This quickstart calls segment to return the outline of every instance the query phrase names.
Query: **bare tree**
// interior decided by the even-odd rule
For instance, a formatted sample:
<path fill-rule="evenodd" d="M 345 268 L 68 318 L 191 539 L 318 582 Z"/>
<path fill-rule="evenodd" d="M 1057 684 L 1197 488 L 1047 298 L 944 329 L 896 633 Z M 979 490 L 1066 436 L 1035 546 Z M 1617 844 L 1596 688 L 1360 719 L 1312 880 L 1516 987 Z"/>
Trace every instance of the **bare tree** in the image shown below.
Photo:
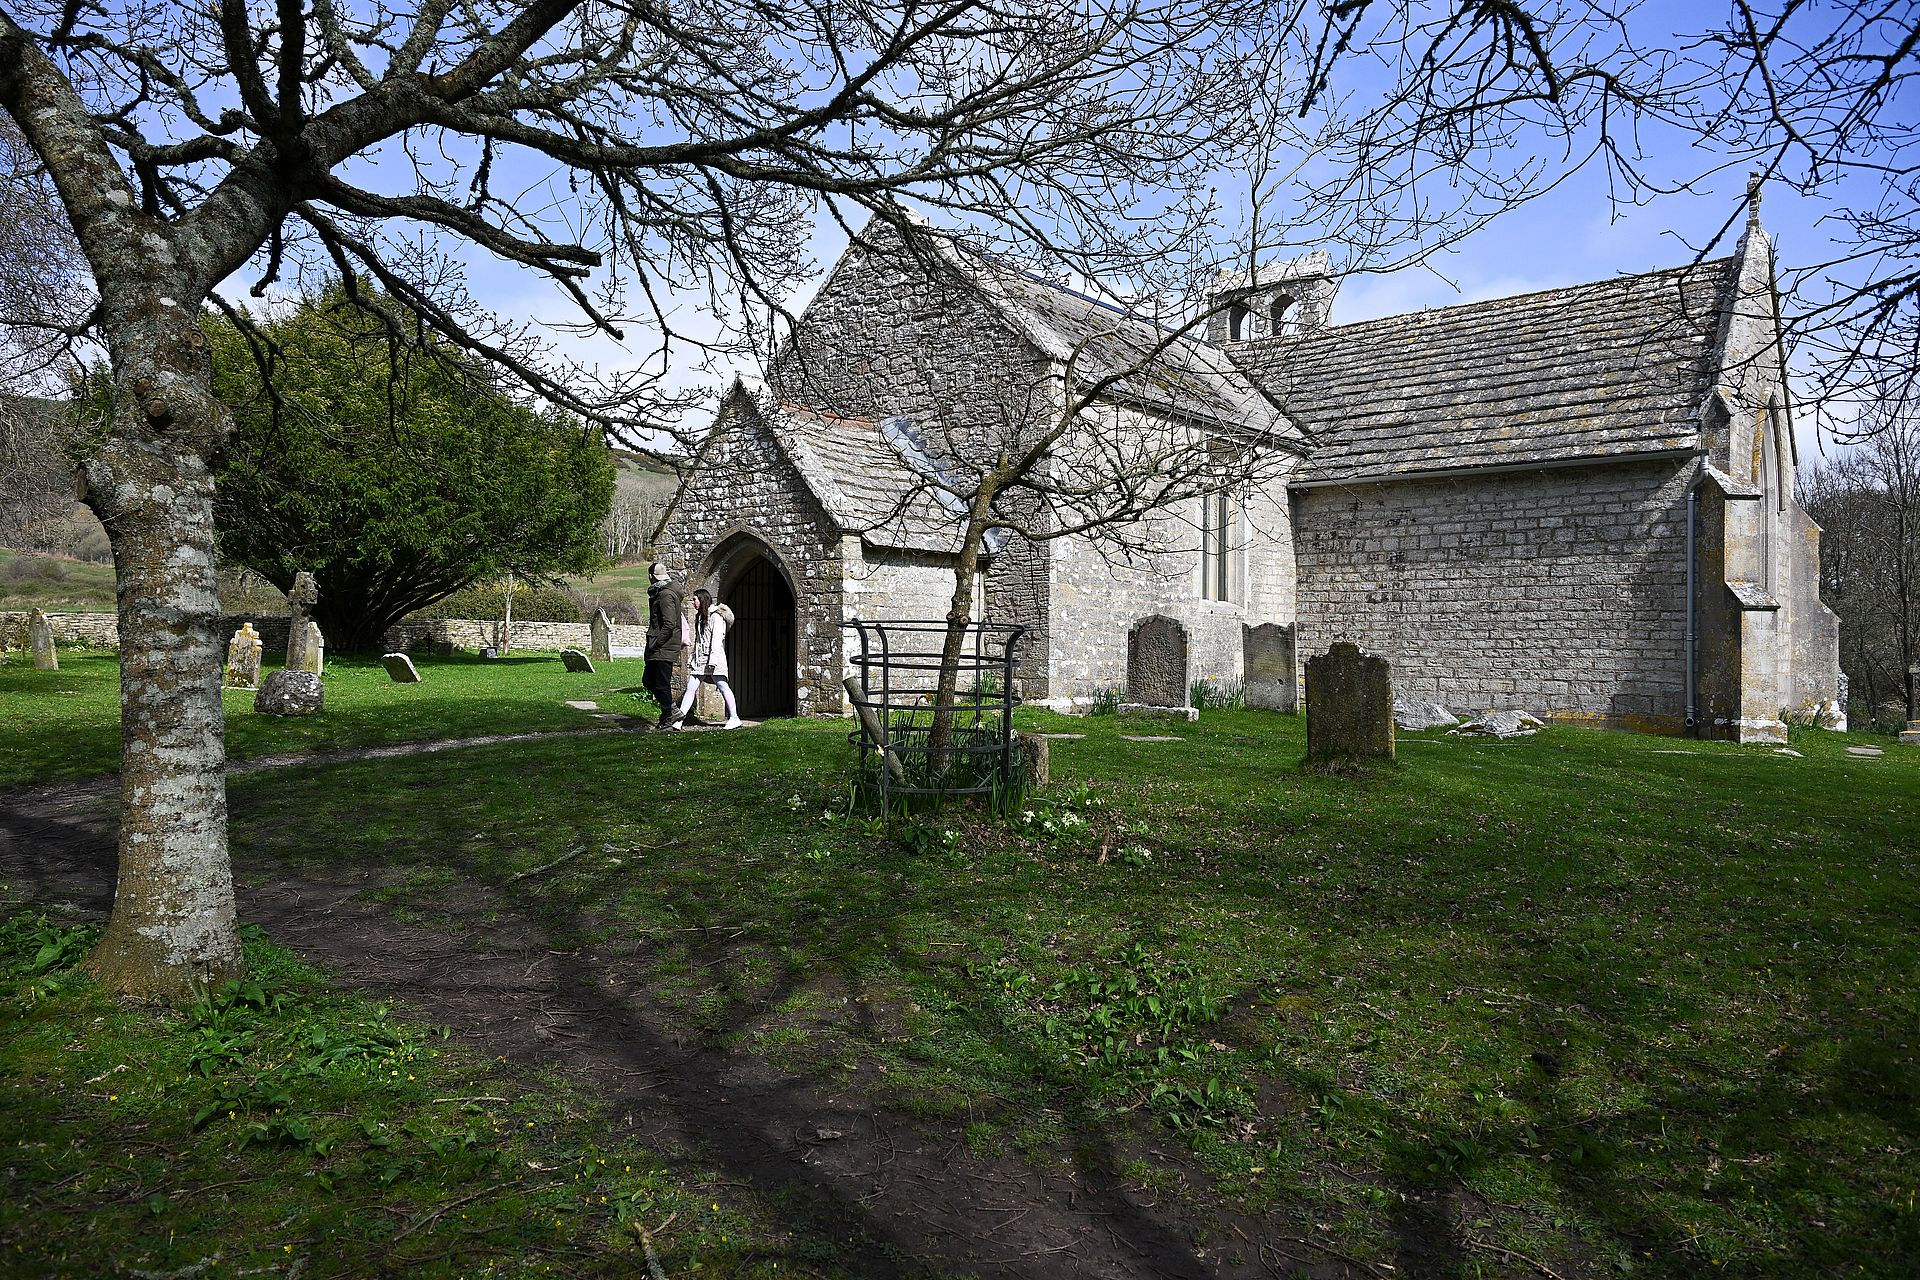
<path fill-rule="evenodd" d="M 44 166 L 10 117 L 0 113 L 0 396 L 59 390 L 76 380 L 79 368 L 69 336 L 81 330 L 90 307 L 86 264 Z"/>
<path fill-rule="evenodd" d="M 112 361 L 113 416 L 82 468 L 87 500 L 111 531 L 120 579 L 123 744 L 120 867 L 113 918 L 91 963 L 114 989 L 174 996 L 240 968 L 225 831 L 210 467 L 232 425 L 210 391 L 202 306 L 226 307 L 215 286 L 246 267 L 257 290 L 314 269 L 370 278 L 452 345 L 502 364 L 534 392 L 615 430 L 673 429 L 678 406 L 658 380 L 675 341 L 725 347 L 677 319 L 693 302 L 735 316 L 740 298 L 771 307 L 808 268 L 793 230 L 821 197 L 877 206 L 906 191 L 938 209 L 1044 232 L 1083 266 L 1104 262 L 1142 273 L 1172 258 L 1209 212 L 1200 184 L 1213 156 L 1244 139 L 1251 81 L 1231 51 L 1273 19 L 1251 0 L 1115 0 L 1072 11 L 1029 4 L 721 0 L 692 12 L 577 0 L 338 4 L 331 0 L 183 5 L 142 0 L 108 9 L 49 0 L 0 4 L 0 101 L 57 188 L 98 290 L 93 320 Z M 459 262 L 477 251 L 544 276 L 574 301 L 583 326 L 617 334 L 630 323 L 656 334 L 651 367 L 597 382 L 542 348 L 527 329 L 488 323 L 464 292 Z M 1167 192 L 1168 203 L 1140 217 L 1142 191 Z M 405 321 L 360 298 L 398 332 Z"/>
<path fill-rule="evenodd" d="M 1904 706 L 1913 695 L 1911 670 L 1920 660 L 1920 419 L 1903 406 L 1882 410 L 1879 420 L 1861 424 L 1865 441 L 1812 472 L 1803 486 L 1802 502 L 1821 527 L 1821 593 L 1842 622 L 1842 660 L 1851 684 L 1874 714 L 1896 693 Z"/>

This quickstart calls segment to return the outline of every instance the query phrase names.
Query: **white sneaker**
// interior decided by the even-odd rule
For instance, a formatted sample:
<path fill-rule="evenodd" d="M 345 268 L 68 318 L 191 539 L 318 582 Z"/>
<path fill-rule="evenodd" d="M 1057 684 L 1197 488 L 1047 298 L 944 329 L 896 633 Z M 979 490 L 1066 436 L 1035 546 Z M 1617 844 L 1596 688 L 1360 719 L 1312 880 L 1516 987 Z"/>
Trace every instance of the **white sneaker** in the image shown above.
<path fill-rule="evenodd" d="M 677 720 L 671 725 L 671 731 L 682 731 L 685 729 L 685 725 L 683 721 Z"/>
<path fill-rule="evenodd" d="M 736 717 L 728 720 L 721 726 L 725 729 L 738 729 L 744 727 L 744 721 Z"/>

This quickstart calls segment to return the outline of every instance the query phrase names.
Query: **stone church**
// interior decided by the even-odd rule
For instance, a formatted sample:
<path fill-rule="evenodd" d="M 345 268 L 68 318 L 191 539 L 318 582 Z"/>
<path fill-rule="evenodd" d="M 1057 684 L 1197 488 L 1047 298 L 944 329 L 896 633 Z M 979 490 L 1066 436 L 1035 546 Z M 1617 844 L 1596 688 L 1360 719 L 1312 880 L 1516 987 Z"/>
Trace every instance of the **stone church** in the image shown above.
<path fill-rule="evenodd" d="M 1154 614 L 1185 625 L 1193 680 L 1240 680 L 1246 627 L 1270 623 L 1293 629 L 1299 661 L 1343 639 L 1390 659 L 1396 695 L 1469 711 L 1522 708 L 1551 720 L 1763 742 L 1784 737 L 1783 716 L 1838 698 L 1837 622 L 1818 597 L 1818 528 L 1794 499 L 1795 452 L 1771 250 L 1756 208 L 1736 252 L 1727 258 L 1549 291 L 1346 325 L 1331 322 L 1336 285 L 1323 254 L 1218 277 L 1205 333 L 1171 339 L 1144 319 L 1032 276 L 942 233 L 870 227 L 836 264 L 756 393 L 730 391 L 661 530 L 662 558 L 734 608 L 730 654 L 744 715 L 842 712 L 853 619 L 943 618 L 953 598 L 962 504 L 947 469 L 957 451 L 1045 404 L 1009 407 L 1007 387 L 1058 388 L 1066 375 L 1107 374 L 1098 409 L 1135 432 L 1267 440 L 1282 456 L 1224 497 L 1195 498 L 1151 521 L 1151 553 L 1117 556 L 1092 536 L 990 536 L 972 592 L 975 617 L 1027 625 L 1019 666 L 1022 697 L 1067 709 L 1125 684 L 1128 628 Z M 1160 344 L 1152 362 L 1125 363 Z"/>

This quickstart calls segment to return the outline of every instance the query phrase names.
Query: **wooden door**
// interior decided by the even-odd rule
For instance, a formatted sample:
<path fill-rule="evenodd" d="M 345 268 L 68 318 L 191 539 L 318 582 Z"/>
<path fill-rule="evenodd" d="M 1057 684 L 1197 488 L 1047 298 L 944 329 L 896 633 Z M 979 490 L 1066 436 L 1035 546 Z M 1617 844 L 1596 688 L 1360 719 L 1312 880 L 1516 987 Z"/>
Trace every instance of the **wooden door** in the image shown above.
<path fill-rule="evenodd" d="M 796 693 L 795 600 L 778 569 L 763 556 L 755 556 L 743 569 L 726 594 L 725 601 L 736 617 L 726 641 L 730 678 L 743 718 L 758 719 L 795 714 Z"/>

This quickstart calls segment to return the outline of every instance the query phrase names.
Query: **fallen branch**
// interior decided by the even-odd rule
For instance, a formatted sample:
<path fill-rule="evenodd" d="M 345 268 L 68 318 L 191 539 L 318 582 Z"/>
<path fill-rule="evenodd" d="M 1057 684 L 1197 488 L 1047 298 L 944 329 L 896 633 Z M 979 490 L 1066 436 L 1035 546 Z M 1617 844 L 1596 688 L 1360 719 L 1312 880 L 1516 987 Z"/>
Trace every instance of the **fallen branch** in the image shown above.
<path fill-rule="evenodd" d="M 1508 1261 L 1519 1262 L 1531 1267 L 1549 1280 L 1565 1280 L 1559 1274 L 1537 1260 L 1520 1252 L 1478 1240 L 1466 1233 L 1463 1238 L 1469 1246 L 1492 1254 Z"/>
<path fill-rule="evenodd" d="M 584 844 L 575 847 L 560 857 L 545 864 L 510 876 L 505 883 L 510 884 L 555 868 L 569 861 L 587 851 L 588 846 Z"/>
<path fill-rule="evenodd" d="M 668 1280 L 667 1276 L 652 1243 L 656 1232 L 650 1231 L 637 1219 L 629 1224 L 642 1247 L 649 1272 L 652 1280 Z M 675 1213 L 668 1216 L 658 1229 L 658 1233 L 664 1233 L 678 1215 Z"/>
<path fill-rule="evenodd" d="M 498 1183 L 444 1205 L 424 1217 L 416 1220 L 397 1234 L 388 1242 L 389 1246 L 395 1245 L 420 1229 L 448 1212 L 513 1184 L 509 1181 Z"/>

